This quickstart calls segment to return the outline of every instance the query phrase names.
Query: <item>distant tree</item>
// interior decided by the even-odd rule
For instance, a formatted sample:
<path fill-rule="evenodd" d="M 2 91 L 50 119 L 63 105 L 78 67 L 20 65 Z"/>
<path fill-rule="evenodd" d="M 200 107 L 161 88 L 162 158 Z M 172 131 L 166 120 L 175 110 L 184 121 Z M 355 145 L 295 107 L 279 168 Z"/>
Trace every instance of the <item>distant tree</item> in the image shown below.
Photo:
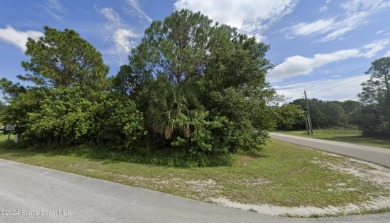
<path fill-rule="evenodd" d="M 341 104 L 344 110 L 344 112 L 347 118 L 347 121 L 348 125 L 356 125 L 358 122 L 358 116 L 363 108 L 365 106 L 360 102 L 358 101 L 348 100 L 346 101 L 341 102 Z"/>
<path fill-rule="evenodd" d="M 390 103 L 390 57 L 385 57 L 374 61 L 369 69 L 366 74 L 370 75 L 370 79 L 362 84 L 363 88 L 363 92 L 359 96 L 362 102 L 369 104 L 380 103 Z"/>
<path fill-rule="evenodd" d="M 388 124 L 384 120 L 384 113 L 382 113 L 382 109 L 377 105 L 379 104 L 368 104 L 363 107 L 360 114 L 359 114 L 356 122 L 358 126 L 362 131 L 363 136 L 381 137 L 390 136 L 389 128 Z"/>
<path fill-rule="evenodd" d="M 341 103 L 337 101 L 330 101 L 326 103 L 325 111 L 324 112 L 328 118 L 327 123 L 332 126 L 341 127 L 347 126 L 347 117 Z"/>
<path fill-rule="evenodd" d="M 384 136 L 390 136 L 390 57 L 386 57 L 373 61 L 371 66 L 366 74 L 370 75 L 370 79 L 362 84 L 363 88 L 363 92 L 359 96 L 362 102 L 367 105 L 362 111 L 360 117 L 359 127 L 363 130 L 363 135 Z"/>
<path fill-rule="evenodd" d="M 345 113 L 341 103 L 337 101 L 324 101 L 316 99 L 309 99 L 308 102 L 310 110 L 311 117 L 312 123 L 314 128 L 320 128 L 341 127 L 347 125 L 347 117 Z M 305 99 L 297 99 L 291 103 L 297 105 L 302 109 L 306 111 L 306 103 Z M 305 122 L 301 121 L 298 127 L 305 128 Z"/>
<path fill-rule="evenodd" d="M 275 122 L 276 120 L 275 127 L 278 129 L 286 130 L 295 129 L 293 128 L 300 124 L 304 116 L 304 110 L 299 106 L 295 104 L 285 104 L 281 106 L 275 106 L 274 108 Z"/>

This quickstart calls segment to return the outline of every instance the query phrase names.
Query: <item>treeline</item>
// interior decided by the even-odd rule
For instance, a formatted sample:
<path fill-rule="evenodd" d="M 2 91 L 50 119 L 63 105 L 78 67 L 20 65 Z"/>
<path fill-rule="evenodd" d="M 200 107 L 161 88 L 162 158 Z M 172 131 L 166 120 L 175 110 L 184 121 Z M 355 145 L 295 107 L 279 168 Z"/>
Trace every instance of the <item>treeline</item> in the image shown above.
<path fill-rule="evenodd" d="M 341 102 L 339 101 L 325 101 L 317 99 L 308 99 L 306 104 L 306 99 L 297 99 L 290 103 L 290 104 L 298 106 L 303 112 L 307 111 L 307 105 L 308 103 L 313 127 L 318 129 L 325 128 L 345 127 L 356 126 L 359 122 L 360 114 L 364 105 L 363 103 L 356 101 L 349 100 Z M 295 123 L 290 128 L 297 129 L 306 129 L 305 119 L 300 117 L 295 119 Z M 284 126 L 280 126 L 282 128 L 289 129 Z"/>
<path fill-rule="evenodd" d="M 44 28 L 44 36 L 37 40 L 28 39 L 26 54 L 31 60 L 22 62 L 22 66 L 27 72 L 18 76 L 23 85 L 2 78 L 0 86 L 7 100 L 7 105 L 2 116 L 2 123 L 17 123 L 17 132 L 25 145 L 35 145 L 36 147 L 58 149 L 90 144 L 92 149 L 145 157 L 155 154 L 171 154 L 168 156 L 178 158 L 167 161 L 171 166 L 185 158 L 198 165 L 216 165 L 221 164 L 219 160 L 229 162 L 230 154 L 242 151 L 258 151 L 267 138 L 267 132 L 275 127 L 277 118 L 283 113 L 282 109 L 268 105 L 277 98 L 274 90 L 266 82 L 265 75 L 272 65 L 264 56 L 269 46 L 243 34 L 231 27 L 214 23 L 204 15 L 184 10 L 175 12 L 164 20 L 152 22 L 139 45 L 131 51 L 128 64 L 122 66 L 116 76 L 108 77 L 109 67 L 104 64 L 101 54 L 75 31 L 68 29 L 61 31 L 48 27 Z"/>
<path fill-rule="evenodd" d="M 390 137 L 390 57 L 386 57 L 373 61 L 366 74 L 370 75 L 370 79 L 362 84 L 362 93 L 359 94 L 360 102 L 354 101 L 346 101 L 342 102 L 334 101 L 323 101 L 316 99 L 312 99 L 308 100 L 312 123 L 314 128 L 344 127 L 353 125 L 358 126 L 364 136 L 385 137 Z M 285 125 L 279 122 L 278 128 L 283 129 L 301 129 L 305 128 L 305 123 L 299 116 L 295 116 L 295 120 L 290 120 L 290 125 Z M 287 104 L 290 106 L 295 105 L 305 112 L 308 110 L 305 99 L 299 99 Z"/>
<path fill-rule="evenodd" d="M 313 128 L 318 129 L 333 128 L 346 127 L 359 128 L 364 136 L 373 137 L 390 137 L 390 110 L 388 105 L 380 103 L 372 103 L 372 104 L 349 100 L 340 102 L 341 101 L 324 101 L 317 99 L 309 99 L 307 100 L 309 107 Z M 305 120 L 303 115 L 307 110 L 306 99 L 298 99 L 286 105 L 290 106 L 295 106 L 294 109 L 298 109 L 300 112 L 293 110 L 295 114 L 291 116 L 287 116 L 289 121 L 287 123 L 282 121 L 277 122 L 276 128 L 280 130 L 301 130 L 306 129 Z"/>

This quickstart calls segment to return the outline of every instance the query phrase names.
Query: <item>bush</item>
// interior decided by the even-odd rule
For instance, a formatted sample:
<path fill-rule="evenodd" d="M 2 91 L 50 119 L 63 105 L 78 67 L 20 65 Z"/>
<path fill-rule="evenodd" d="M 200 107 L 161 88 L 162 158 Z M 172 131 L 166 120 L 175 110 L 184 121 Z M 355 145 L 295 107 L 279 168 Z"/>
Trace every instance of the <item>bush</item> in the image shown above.
<path fill-rule="evenodd" d="M 141 113 L 137 110 L 134 102 L 128 99 L 123 102 L 111 98 L 105 93 L 101 93 L 98 98 L 91 100 L 84 96 L 81 86 L 72 88 L 52 88 L 41 103 L 40 109 L 37 109 L 33 112 L 28 113 L 28 123 L 25 127 L 25 131 L 22 135 L 25 141 L 41 144 L 65 146 L 72 145 L 79 145 L 85 143 L 92 143 L 98 145 L 104 145 L 108 147 L 117 149 L 128 148 L 136 142 L 141 139 L 145 132 L 143 128 L 143 118 Z"/>
<path fill-rule="evenodd" d="M 382 110 L 380 106 L 375 104 L 371 104 L 373 105 L 368 105 L 366 106 L 362 109 L 358 119 L 358 125 L 361 130 L 363 135 L 366 136 L 389 137 L 390 135 L 390 124 L 386 119 L 386 113 Z"/>
<path fill-rule="evenodd" d="M 90 134 L 88 138 L 93 141 L 96 145 L 109 147 L 115 150 L 131 149 L 138 146 L 144 146 L 140 144 L 142 139 L 146 133 L 143 126 L 143 114 L 137 110 L 135 103 L 127 98 L 121 101 L 107 97 L 101 102 L 90 108 L 92 123 Z"/>

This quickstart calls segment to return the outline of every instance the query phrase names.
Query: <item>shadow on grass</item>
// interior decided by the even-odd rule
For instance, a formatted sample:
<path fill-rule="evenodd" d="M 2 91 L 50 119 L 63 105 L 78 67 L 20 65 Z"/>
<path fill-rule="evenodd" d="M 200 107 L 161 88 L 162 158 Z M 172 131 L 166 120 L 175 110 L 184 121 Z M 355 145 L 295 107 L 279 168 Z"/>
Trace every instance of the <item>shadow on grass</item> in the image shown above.
<path fill-rule="evenodd" d="M 51 157 L 59 155 L 65 155 L 60 153 L 54 152 L 40 151 L 28 149 L 13 148 L 9 148 L 1 146 L 0 147 L 0 156 L 7 157 L 31 157 L 39 155 L 43 155 L 47 157 Z"/>
<path fill-rule="evenodd" d="M 158 166 L 177 167 L 181 168 L 194 167 L 199 167 L 222 166 L 231 165 L 234 159 L 231 155 L 221 156 L 209 156 L 201 154 L 197 156 L 192 154 L 170 151 L 144 152 L 143 153 L 124 151 L 111 151 L 83 145 L 74 147 L 56 149 L 32 148 L 24 148 L 19 145 L 13 144 L 5 144 L 1 141 L 0 146 L 0 158 L 9 159 L 23 162 L 23 159 L 35 157 L 53 157 L 57 156 L 74 157 L 78 157 L 103 164 L 110 164 L 122 162 L 138 164 L 142 164 Z M 256 154 L 251 154 L 251 156 L 259 156 Z"/>

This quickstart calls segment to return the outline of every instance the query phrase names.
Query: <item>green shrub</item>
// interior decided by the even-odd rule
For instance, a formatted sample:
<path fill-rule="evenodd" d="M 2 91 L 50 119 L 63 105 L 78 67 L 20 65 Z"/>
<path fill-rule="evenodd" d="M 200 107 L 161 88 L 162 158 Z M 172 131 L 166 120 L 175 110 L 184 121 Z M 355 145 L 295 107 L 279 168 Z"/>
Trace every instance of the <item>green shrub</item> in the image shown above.
<path fill-rule="evenodd" d="M 75 87 L 73 88 L 52 88 L 41 104 L 40 109 L 37 109 L 33 112 L 28 113 L 28 122 L 25 127 L 25 132 L 21 135 L 26 141 L 39 144 L 64 146 L 71 145 L 77 145 L 85 143 L 91 143 L 97 145 L 102 145 L 112 148 L 129 148 L 135 145 L 145 134 L 143 127 L 143 115 L 137 110 L 134 102 L 128 99 L 121 101 L 111 98 L 107 93 L 101 93 L 98 98 L 91 100 L 85 97 L 81 87 Z"/>

